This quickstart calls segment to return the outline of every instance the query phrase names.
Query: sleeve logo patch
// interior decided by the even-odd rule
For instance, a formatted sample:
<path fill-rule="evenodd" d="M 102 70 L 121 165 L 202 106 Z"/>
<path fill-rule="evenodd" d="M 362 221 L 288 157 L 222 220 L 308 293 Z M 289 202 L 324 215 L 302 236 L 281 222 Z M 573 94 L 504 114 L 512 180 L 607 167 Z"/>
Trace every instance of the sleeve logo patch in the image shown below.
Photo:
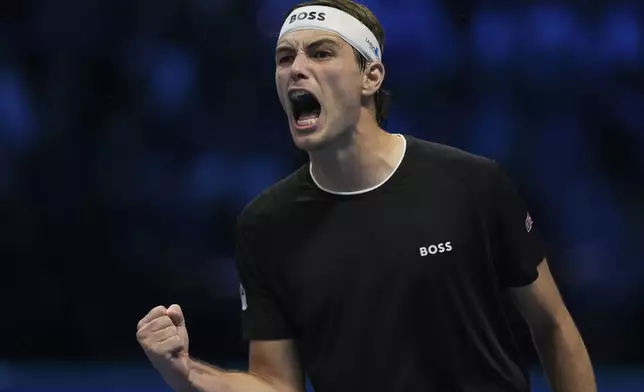
<path fill-rule="evenodd" d="M 242 285 L 240 283 L 240 289 L 239 287 L 240 295 L 241 299 L 242 311 L 245 311 L 247 308 L 247 302 L 246 293 Z"/>
<path fill-rule="evenodd" d="M 525 221 L 525 227 L 527 232 L 529 233 L 532 229 L 533 225 L 533 221 L 529 213 L 528 212 Z"/>

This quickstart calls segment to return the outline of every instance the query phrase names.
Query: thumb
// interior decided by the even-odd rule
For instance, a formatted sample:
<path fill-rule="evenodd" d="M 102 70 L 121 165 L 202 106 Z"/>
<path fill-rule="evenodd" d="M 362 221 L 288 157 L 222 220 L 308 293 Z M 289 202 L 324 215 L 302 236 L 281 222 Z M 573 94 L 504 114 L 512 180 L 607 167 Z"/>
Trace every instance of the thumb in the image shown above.
<path fill-rule="evenodd" d="M 185 326 L 185 319 L 182 310 L 180 306 L 176 304 L 173 304 L 167 309 L 166 314 L 172 321 L 174 325 L 178 327 L 183 326 Z"/>

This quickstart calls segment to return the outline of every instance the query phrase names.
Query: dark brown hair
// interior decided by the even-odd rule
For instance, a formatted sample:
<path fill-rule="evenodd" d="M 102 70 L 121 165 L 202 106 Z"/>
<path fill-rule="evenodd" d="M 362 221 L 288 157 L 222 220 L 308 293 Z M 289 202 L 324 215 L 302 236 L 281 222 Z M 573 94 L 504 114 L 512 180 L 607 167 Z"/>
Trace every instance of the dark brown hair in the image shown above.
<path fill-rule="evenodd" d="M 294 5 L 284 17 L 288 17 L 295 9 L 306 6 L 324 6 L 336 8 L 354 17 L 362 23 L 374 34 L 380 45 L 381 53 L 384 49 L 385 39 L 385 35 L 382 26 L 376 17 L 367 7 L 352 0 L 313 0 Z M 376 114 L 376 120 L 380 126 L 384 126 L 387 118 L 390 96 L 389 92 L 381 88 L 376 93 L 374 97 Z M 354 49 L 355 56 L 360 70 L 364 70 L 369 62 L 361 53 Z"/>

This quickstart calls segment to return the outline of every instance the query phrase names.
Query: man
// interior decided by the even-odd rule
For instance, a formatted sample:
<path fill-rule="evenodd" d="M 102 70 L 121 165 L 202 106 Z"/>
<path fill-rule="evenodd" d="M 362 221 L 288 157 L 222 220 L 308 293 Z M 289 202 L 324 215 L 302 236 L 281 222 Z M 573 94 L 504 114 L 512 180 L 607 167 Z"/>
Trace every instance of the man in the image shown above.
<path fill-rule="evenodd" d="M 311 162 L 264 192 L 246 207 L 238 221 L 237 265 L 241 281 L 243 334 L 250 342 L 250 373 L 228 372 L 189 359 L 185 322 L 179 306 L 154 308 L 138 325 L 138 339 L 155 367 L 176 391 L 207 391 L 288 392 L 303 391 L 306 372 L 317 392 L 394 391 L 527 392 L 530 384 L 506 318 L 506 298 L 512 298 L 528 324 L 554 392 L 592 392 L 596 390 L 592 369 L 584 344 L 559 295 L 548 268 L 543 245 L 515 187 L 494 162 L 445 146 L 383 131 L 377 121 L 385 119 L 381 86 L 386 72 L 381 61 L 384 33 L 374 15 L 365 7 L 348 0 L 324 1 L 298 5 L 286 18 L 276 47 L 276 86 L 296 146 L 308 152 Z"/>

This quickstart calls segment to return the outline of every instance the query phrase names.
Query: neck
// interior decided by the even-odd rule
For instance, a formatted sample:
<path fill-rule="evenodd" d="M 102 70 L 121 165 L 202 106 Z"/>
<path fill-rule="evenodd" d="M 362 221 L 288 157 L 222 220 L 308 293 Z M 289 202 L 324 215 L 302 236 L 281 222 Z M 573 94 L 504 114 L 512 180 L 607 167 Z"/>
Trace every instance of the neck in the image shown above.
<path fill-rule="evenodd" d="M 393 174 L 399 164 L 404 153 L 405 141 L 397 135 L 388 134 L 374 122 L 363 126 L 359 124 L 354 129 L 347 131 L 333 143 L 324 149 L 310 152 L 311 172 L 317 184 L 326 190 L 339 193 L 350 192 L 357 192 L 378 186 Z"/>

